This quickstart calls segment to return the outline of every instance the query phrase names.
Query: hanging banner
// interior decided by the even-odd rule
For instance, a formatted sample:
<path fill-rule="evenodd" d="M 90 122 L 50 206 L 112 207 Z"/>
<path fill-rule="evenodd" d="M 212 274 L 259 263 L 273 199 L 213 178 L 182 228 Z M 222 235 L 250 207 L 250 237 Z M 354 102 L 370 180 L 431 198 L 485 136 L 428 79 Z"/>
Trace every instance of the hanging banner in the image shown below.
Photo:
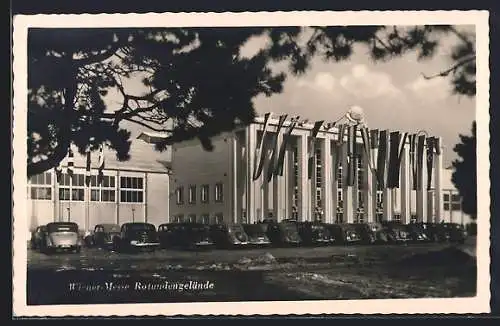
<path fill-rule="evenodd" d="M 388 130 L 383 130 L 379 132 L 378 142 L 377 161 L 377 166 L 376 170 L 377 180 L 379 187 L 377 188 L 384 188 L 386 183 L 386 163 L 387 157 L 386 159 L 388 148 L 387 150 L 388 136 Z"/>
<path fill-rule="evenodd" d="M 310 142 L 309 140 L 308 149 L 308 179 L 311 179 L 313 174 L 314 162 L 314 148 L 315 140 L 320 129 L 324 122 L 324 120 L 319 120 L 321 121 L 316 121 L 311 131 Z"/>
<path fill-rule="evenodd" d="M 347 155 L 348 163 L 347 161 L 348 166 L 347 181 L 347 186 L 353 186 L 355 182 L 356 178 L 357 162 L 357 151 L 356 140 L 357 126 L 353 125 L 348 127 L 348 146 Z"/>
<path fill-rule="evenodd" d="M 417 173 L 416 177 L 417 179 L 416 185 L 417 183 L 417 190 L 422 190 L 423 188 L 423 161 L 425 142 L 426 136 L 424 135 L 419 135 L 417 141 L 416 166 Z"/>
<path fill-rule="evenodd" d="M 338 128 L 338 144 L 343 145 L 345 141 L 345 134 L 347 129 L 345 128 L 348 127 L 344 124 L 341 124 Z"/>
<path fill-rule="evenodd" d="M 434 142 L 435 138 L 434 137 L 430 137 L 426 139 L 426 153 L 427 173 L 427 191 L 431 190 L 432 174 L 433 168 L 433 164 L 434 146 L 435 148 Z"/>
<path fill-rule="evenodd" d="M 105 159 L 103 151 L 103 144 L 101 144 L 99 152 L 98 165 L 98 176 L 97 181 L 99 185 L 101 185 L 104 177 L 103 171 L 105 168 Z"/>
<path fill-rule="evenodd" d="M 388 183 L 387 187 L 392 189 L 393 188 L 399 188 L 399 182 L 401 163 L 404 147 L 407 137 L 407 133 L 393 132 L 390 135 L 390 146 L 388 176 Z"/>
<path fill-rule="evenodd" d="M 366 127 L 362 127 L 361 130 L 361 134 L 363 142 L 363 146 L 368 165 L 369 168 L 372 173 L 374 173 L 373 159 L 370 148 L 371 149 L 372 148 L 370 135 L 370 131 Z"/>
<path fill-rule="evenodd" d="M 338 130 L 339 130 L 337 142 L 334 142 L 333 152 L 333 170 L 334 180 L 338 182 L 338 171 L 341 165 L 342 159 L 343 159 L 342 142 L 339 141 L 344 138 L 345 129 L 343 125 L 342 124 Z"/>
<path fill-rule="evenodd" d="M 282 142 L 281 147 L 279 153 L 277 165 L 275 171 L 274 170 L 275 175 L 283 176 L 284 166 L 284 164 L 286 149 L 290 140 L 291 136 L 292 133 L 296 125 L 296 120 L 298 120 L 298 116 L 291 121 L 291 122 L 286 131 L 284 135 L 283 144 Z"/>
<path fill-rule="evenodd" d="M 272 180 L 276 167 L 278 152 L 278 148 L 280 132 L 286 120 L 287 116 L 286 114 L 279 116 L 279 120 L 277 128 L 275 134 L 274 143 L 270 160 L 268 165 L 267 174 L 267 182 L 270 182 Z"/>
<path fill-rule="evenodd" d="M 434 146 L 436 155 L 441 155 L 441 144 L 440 139 L 439 137 L 435 137 L 434 140 Z"/>
<path fill-rule="evenodd" d="M 261 176 L 263 169 L 265 161 L 265 154 L 267 151 L 267 142 L 265 142 L 266 134 L 267 134 L 267 130 L 272 113 L 266 113 L 264 116 L 264 124 L 261 138 L 255 150 L 254 162 L 253 177 L 253 181 L 257 180 Z M 263 147 L 266 146 L 266 148 Z"/>
<path fill-rule="evenodd" d="M 413 190 L 417 190 L 417 176 L 416 155 L 416 145 L 417 135 L 415 134 L 410 134 L 409 137 L 410 148 L 409 151 L 409 157 L 411 173 L 411 189 Z"/>
<path fill-rule="evenodd" d="M 90 150 L 87 150 L 86 155 L 86 168 L 85 179 L 85 183 L 87 187 L 90 185 L 91 179 L 91 154 Z"/>

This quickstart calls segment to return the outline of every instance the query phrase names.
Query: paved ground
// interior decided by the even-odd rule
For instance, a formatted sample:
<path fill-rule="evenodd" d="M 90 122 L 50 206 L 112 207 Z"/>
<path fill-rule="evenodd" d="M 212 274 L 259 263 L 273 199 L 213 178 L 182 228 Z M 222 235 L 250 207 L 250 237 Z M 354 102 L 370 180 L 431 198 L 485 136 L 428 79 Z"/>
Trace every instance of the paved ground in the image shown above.
<path fill-rule="evenodd" d="M 287 300 L 304 300 L 311 299 L 440 297 L 473 296 L 476 290 L 475 286 L 476 274 L 475 259 L 453 245 L 443 244 L 420 244 L 418 245 L 342 246 L 311 248 L 272 248 L 194 252 L 162 250 L 153 253 L 121 254 L 99 249 L 85 249 L 79 254 L 58 254 L 49 256 L 30 250 L 28 254 L 28 304 L 97 303 L 132 302 Z M 467 245 L 469 249 L 475 245 L 471 239 Z"/>

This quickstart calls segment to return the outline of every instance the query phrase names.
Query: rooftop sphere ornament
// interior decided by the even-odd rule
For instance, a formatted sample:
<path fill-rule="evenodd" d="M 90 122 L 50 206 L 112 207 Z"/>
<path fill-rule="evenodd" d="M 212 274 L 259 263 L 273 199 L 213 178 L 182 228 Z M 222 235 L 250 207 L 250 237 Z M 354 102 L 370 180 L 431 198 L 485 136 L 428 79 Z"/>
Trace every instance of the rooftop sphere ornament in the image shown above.
<path fill-rule="evenodd" d="M 364 117 L 364 113 L 362 108 L 358 106 L 351 106 L 348 111 L 347 114 L 348 119 L 352 121 L 357 123 L 361 123 L 363 121 Z"/>

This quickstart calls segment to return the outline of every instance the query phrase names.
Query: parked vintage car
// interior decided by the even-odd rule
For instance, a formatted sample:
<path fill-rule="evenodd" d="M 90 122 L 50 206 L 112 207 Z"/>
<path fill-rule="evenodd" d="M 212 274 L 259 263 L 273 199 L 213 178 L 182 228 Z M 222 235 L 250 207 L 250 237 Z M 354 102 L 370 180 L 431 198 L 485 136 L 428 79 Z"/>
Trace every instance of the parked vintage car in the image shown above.
<path fill-rule="evenodd" d="M 47 229 L 46 225 L 43 225 L 39 226 L 31 232 L 30 247 L 35 250 L 41 248 L 41 245 L 44 240 L 45 236 L 46 238 Z"/>
<path fill-rule="evenodd" d="M 151 252 L 156 250 L 159 246 L 158 234 L 154 225 L 149 223 L 139 222 L 133 222 L 129 223 L 125 223 L 121 226 L 120 235 L 113 237 L 113 250 L 120 252 L 126 252 L 147 251 Z"/>
<path fill-rule="evenodd" d="M 445 230 L 445 231 L 448 235 L 447 238 L 449 242 L 463 244 L 467 238 L 467 232 L 464 226 L 460 224 L 456 223 L 443 223 L 442 226 Z"/>
<path fill-rule="evenodd" d="M 406 225 L 396 221 L 384 221 L 386 222 L 382 222 L 382 224 L 387 235 L 388 241 L 390 243 L 405 243 L 409 242 L 410 238 L 408 230 L 406 226 Z"/>
<path fill-rule="evenodd" d="M 268 246 L 272 243 L 271 242 L 267 235 L 265 231 L 265 227 L 261 224 L 243 224 L 243 228 L 249 239 L 249 244 L 253 246 L 264 247 Z"/>
<path fill-rule="evenodd" d="M 416 243 L 430 242 L 431 240 L 427 235 L 424 228 L 423 228 L 422 224 L 418 223 L 411 223 L 406 225 L 407 230 L 409 237 L 409 241 Z"/>
<path fill-rule="evenodd" d="M 167 223 L 159 225 L 158 230 L 160 245 L 161 248 L 192 249 L 211 249 L 214 245 L 214 243 L 210 236 L 210 231 L 209 226 L 201 223 L 194 223 L 184 222 L 182 223 Z"/>
<path fill-rule="evenodd" d="M 298 246 L 303 242 L 298 232 L 297 224 L 292 222 L 281 222 L 279 223 L 275 222 L 272 223 L 261 223 L 265 228 L 266 233 L 271 242 L 272 245 L 280 247 L 285 246 Z"/>
<path fill-rule="evenodd" d="M 298 231 L 299 235 L 302 240 L 302 245 L 307 246 L 320 246 L 327 245 L 331 242 L 331 238 L 329 230 L 321 223 L 307 222 L 297 222 Z"/>
<path fill-rule="evenodd" d="M 361 237 L 357 230 L 355 224 L 323 224 L 328 229 L 332 236 L 335 240 L 334 244 L 355 244 L 361 242 Z"/>
<path fill-rule="evenodd" d="M 429 241 L 434 242 L 440 243 L 443 242 L 447 242 L 449 239 L 450 234 L 447 231 L 443 226 L 443 224 L 433 223 L 425 222 L 427 223 L 415 223 L 418 225 L 424 230 L 424 232 L 429 240 Z"/>
<path fill-rule="evenodd" d="M 360 241 L 364 244 L 380 244 L 388 242 L 388 238 L 386 233 L 383 227 L 380 223 L 374 222 L 367 223 L 363 223 L 355 224 L 355 228 L 361 239 Z"/>
<path fill-rule="evenodd" d="M 97 224 L 94 228 L 93 232 L 89 235 L 85 237 L 85 244 L 90 247 L 96 246 L 101 248 L 108 247 L 113 247 L 113 238 L 120 235 L 120 226 L 117 224 Z"/>
<path fill-rule="evenodd" d="M 44 234 L 38 248 L 43 252 L 47 253 L 51 253 L 59 251 L 72 252 L 80 252 L 82 245 L 82 240 L 79 234 L 79 229 L 78 224 L 71 222 L 51 222 L 46 225 L 45 230 L 42 234 Z"/>
<path fill-rule="evenodd" d="M 247 246 L 249 245 L 249 237 L 244 230 L 243 225 L 239 224 L 215 224 L 210 226 L 210 235 L 214 242 L 217 248 L 235 248 Z"/>

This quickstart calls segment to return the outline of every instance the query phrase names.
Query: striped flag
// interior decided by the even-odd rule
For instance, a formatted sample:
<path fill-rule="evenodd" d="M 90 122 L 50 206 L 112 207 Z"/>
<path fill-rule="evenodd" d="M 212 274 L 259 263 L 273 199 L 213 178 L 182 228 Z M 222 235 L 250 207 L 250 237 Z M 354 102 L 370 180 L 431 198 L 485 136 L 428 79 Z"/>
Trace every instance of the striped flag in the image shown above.
<path fill-rule="evenodd" d="M 386 159 L 388 148 L 388 130 L 379 131 L 379 135 L 378 139 L 379 141 L 377 155 L 377 165 L 376 172 L 378 185 L 383 189 L 386 185 Z"/>
<path fill-rule="evenodd" d="M 98 167 L 98 179 L 97 181 L 99 185 L 101 185 L 103 180 L 103 176 L 104 176 L 103 172 L 105 168 L 105 160 L 103 150 L 103 145 L 102 143 L 99 150 Z"/>
<path fill-rule="evenodd" d="M 374 149 L 378 148 L 379 142 L 379 130 L 377 129 L 373 129 L 375 130 L 370 130 L 370 144 L 372 149 Z"/>
<path fill-rule="evenodd" d="M 417 176 L 416 189 L 418 190 L 422 190 L 423 188 L 422 181 L 423 165 L 423 161 L 425 142 L 425 135 L 420 135 L 417 140 L 416 165 L 416 178 Z"/>
<path fill-rule="evenodd" d="M 363 142 L 363 146 L 368 165 L 371 171 L 374 171 L 373 162 L 373 158 L 371 155 L 371 150 L 372 146 L 371 141 L 372 141 L 370 137 L 371 132 L 369 131 L 367 127 L 362 127 L 361 130 L 361 134 Z"/>
<path fill-rule="evenodd" d="M 296 118 L 292 118 L 292 120 L 285 133 L 283 141 L 279 153 L 278 160 L 276 168 L 274 172 L 275 175 L 283 176 L 283 169 L 286 150 L 289 141 L 291 136 L 291 134 L 295 127 L 297 122 L 296 121 L 300 118 L 298 117 L 294 117 Z"/>
<path fill-rule="evenodd" d="M 338 129 L 338 139 L 336 143 L 335 141 L 333 152 L 333 157 L 334 161 L 333 165 L 334 173 L 333 173 L 335 182 L 336 181 L 338 181 L 338 172 L 342 159 L 342 147 L 345 131 L 346 130 L 343 124 Z"/>
<path fill-rule="evenodd" d="M 58 184 L 60 183 L 62 175 L 62 169 L 60 165 L 60 163 L 55 167 L 54 168 L 55 173 L 56 177 L 56 180 Z"/>
<path fill-rule="evenodd" d="M 73 178 L 74 172 L 74 154 L 72 150 L 70 148 L 68 151 L 67 174 L 71 177 L 69 178 Z"/>
<path fill-rule="evenodd" d="M 313 174 L 314 160 L 314 148 L 315 140 L 320 129 L 324 122 L 324 120 L 319 120 L 321 121 L 316 121 L 311 131 L 311 134 L 308 149 L 309 149 L 308 158 L 308 179 L 311 179 Z"/>
<path fill-rule="evenodd" d="M 346 132 L 346 127 L 348 127 L 344 124 L 341 124 L 338 129 L 338 142 L 341 146 L 345 141 L 344 140 L 344 136 Z"/>
<path fill-rule="evenodd" d="M 347 186 L 353 186 L 356 179 L 357 161 L 356 145 L 356 141 L 357 125 L 352 125 L 348 126 L 348 130 L 347 139 L 348 143 L 347 156 L 347 165 L 348 169 L 347 176 Z"/>
<path fill-rule="evenodd" d="M 88 150 L 86 152 L 86 168 L 85 179 L 85 183 L 87 187 L 90 185 L 91 177 L 91 152 L 92 151 Z"/>
<path fill-rule="evenodd" d="M 434 142 L 434 146 L 436 155 L 441 155 L 441 144 L 440 139 L 439 137 L 435 137 Z"/>
<path fill-rule="evenodd" d="M 267 174 L 267 182 L 270 182 L 273 177 L 274 173 L 276 169 L 277 158 L 279 139 L 280 132 L 288 115 L 284 114 L 279 117 L 279 120 L 277 128 L 275 133 L 274 144 L 272 151 L 272 154 L 268 165 Z"/>
<path fill-rule="evenodd" d="M 427 138 L 426 139 L 426 153 L 427 173 L 427 190 L 431 189 L 432 174 L 433 168 L 433 156 L 435 145 L 434 143 L 435 139 L 434 137 L 429 137 Z"/>
<path fill-rule="evenodd" d="M 409 136 L 410 148 L 409 157 L 411 169 L 412 173 L 411 172 L 412 180 L 412 190 L 417 190 L 417 178 L 416 155 L 416 146 L 417 136 L 416 134 L 412 134 L 410 135 Z"/>
<path fill-rule="evenodd" d="M 390 135 L 390 149 L 389 156 L 388 179 L 388 188 L 399 188 L 399 182 L 400 168 L 402 156 L 407 137 L 407 133 L 391 132 Z"/>
<path fill-rule="evenodd" d="M 258 179 L 262 173 L 264 165 L 265 160 L 265 156 L 263 153 L 267 152 L 267 148 L 263 148 L 265 143 L 267 146 L 267 142 L 265 142 L 266 134 L 267 134 L 267 130 L 272 113 L 266 113 L 264 116 L 264 124 L 261 138 L 259 143 L 255 151 L 254 161 L 253 178 L 254 181 Z"/>

